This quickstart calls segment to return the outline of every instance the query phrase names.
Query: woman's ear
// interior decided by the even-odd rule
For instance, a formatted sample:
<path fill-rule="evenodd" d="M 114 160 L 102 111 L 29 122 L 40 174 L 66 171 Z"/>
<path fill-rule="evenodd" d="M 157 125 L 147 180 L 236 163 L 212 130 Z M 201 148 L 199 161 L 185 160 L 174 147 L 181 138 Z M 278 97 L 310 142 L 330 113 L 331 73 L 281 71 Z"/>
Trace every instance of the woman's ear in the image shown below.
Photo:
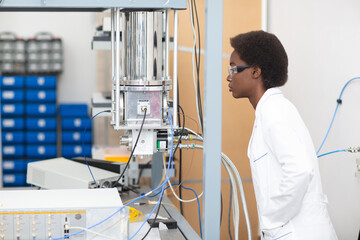
<path fill-rule="evenodd" d="M 261 75 L 261 68 L 259 66 L 255 66 L 253 67 L 252 67 L 251 71 L 252 77 L 256 79 L 260 77 Z"/>

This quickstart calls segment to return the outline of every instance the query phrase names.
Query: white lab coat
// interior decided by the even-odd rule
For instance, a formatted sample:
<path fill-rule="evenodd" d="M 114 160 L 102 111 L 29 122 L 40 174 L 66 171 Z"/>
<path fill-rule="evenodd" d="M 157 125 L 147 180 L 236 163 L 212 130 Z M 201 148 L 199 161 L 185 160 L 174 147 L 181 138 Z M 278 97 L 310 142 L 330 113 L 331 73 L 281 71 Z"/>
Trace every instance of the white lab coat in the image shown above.
<path fill-rule="evenodd" d="M 326 197 L 322 192 L 322 188 L 318 165 L 318 161 L 310 135 L 297 110 L 282 94 L 279 88 L 271 88 L 266 91 L 258 103 L 255 112 L 256 116 L 248 150 L 257 205 L 262 239 L 269 240 L 336 240 L 337 237 L 328 214 L 326 206 L 327 201 Z"/>

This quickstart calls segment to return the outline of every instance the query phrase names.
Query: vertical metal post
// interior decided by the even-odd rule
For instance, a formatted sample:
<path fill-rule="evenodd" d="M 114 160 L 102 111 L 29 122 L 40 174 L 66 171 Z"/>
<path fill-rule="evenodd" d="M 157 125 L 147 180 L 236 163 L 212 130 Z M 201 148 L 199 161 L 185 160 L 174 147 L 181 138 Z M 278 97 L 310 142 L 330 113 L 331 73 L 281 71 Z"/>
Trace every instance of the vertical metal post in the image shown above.
<path fill-rule="evenodd" d="M 267 31 L 268 29 L 268 0 L 262 0 L 261 9 L 261 23 L 262 29 L 263 31 Z"/>
<path fill-rule="evenodd" d="M 177 127 L 178 125 L 177 121 L 178 99 L 178 87 L 177 68 L 177 57 L 178 51 L 177 47 L 178 33 L 178 14 L 177 10 L 174 10 L 174 34 L 173 53 L 173 104 L 174 102 L 173 107 L 173 123 L 174 127 Z"/>
<path fill-rule="evenodd" d="M 116 73 L 116 83 L 115 90 L 116 88 L 115 97 L 115 108 L 116 106 L 115 113 L 116 113 L 115 118 L 115 123 L 116 129 L 119 129 L 120 125 L 120 114 L 119 110 L 120 98 L 120 52 L 120 10 L 118 7 L 116 10 L 116 39 L 115 37 L 116 45 L 116 59 L 115 63 Z"/>
<path fill-rule="evenodd" d="M 112 115 L 111 123 L 114 124 L 115 120 L 115 100 L 114 89 L 115 71 L 115 28 L 115 10 L 113 7 L 111 10 L 111 85 L 112 107 L 111 111 L 112 109 L 111 117 Z"/>
<path fill-rule="evenodd" d="M 203 207 L 203 239 L 220 239 L 220 202 L 221 180 L 221 144 L 222 112 L 221 108 L 222 102 L 222 37 L 223 15 L 223 0 L 206 0 L 205 7 L 205 61 L 204 104 L 204 132 L 203 177 L 203 188 L 204 192 Z"/>
<path fill-rule="evenodd" d="M 165 55 L 166 53 L 166 57 L 165 64 L 166 64 L 165 69 L 165 77 L 167 78 L 169 75 L 169 9 L 167 9 L 166 12 L 166 36 L 165 43 L 166 51 Z"/>

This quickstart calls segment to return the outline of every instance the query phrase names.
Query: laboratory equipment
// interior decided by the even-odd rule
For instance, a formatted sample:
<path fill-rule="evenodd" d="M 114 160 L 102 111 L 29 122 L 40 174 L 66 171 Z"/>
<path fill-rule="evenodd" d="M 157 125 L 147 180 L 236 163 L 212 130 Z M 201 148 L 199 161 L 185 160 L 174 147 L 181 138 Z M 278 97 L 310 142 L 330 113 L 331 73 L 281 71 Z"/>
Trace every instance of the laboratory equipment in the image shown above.
<path fill-rule="evenodd" d="M 4 191 L 0 191 L 0 240 L 41 239 L 71 239 L 82 240 L 89 239 L 96 237 L 95 239 L 109 239 L 109 237 L 116 239 L 128 239 L 128 214 L 126 208 L 121 208 L 123 205 L 116 189 L 69 189 L 65 190 L 42 190 L 36 191 L 32 190 Z M 94 225 L 107 218 L 109 219 L 94 227 Z M 106 235 L 106 238 L 100 234 Z"/>

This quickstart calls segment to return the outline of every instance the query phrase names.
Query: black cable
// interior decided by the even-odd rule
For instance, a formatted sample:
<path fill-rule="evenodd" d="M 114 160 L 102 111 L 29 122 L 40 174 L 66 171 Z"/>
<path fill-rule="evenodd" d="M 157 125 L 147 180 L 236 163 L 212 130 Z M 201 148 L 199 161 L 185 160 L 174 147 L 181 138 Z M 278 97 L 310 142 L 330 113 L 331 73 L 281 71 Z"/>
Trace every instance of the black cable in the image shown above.
<path fill-rule="evenodd" d="M 143 240 L 148 235 L 152 228 L 152 226 L 155 222 L 158 216 L 158 215 L 161 205 L 163 197 L 163 195 L 165 191 L 162 191 L 160 198 L 158 207 L 157 212 L 153 221 L 149 229 L 145 235 L 142 239 Z M 181 140 L 183 132 L 184 132 L 185 126 L 185 115 L 183 110 L 181 106 L 179 104 L 178 106 L 183 114 L 183 125 L 178 142 L 173 153 L 173 157 L 175 155 L 176 151 L 177 150 Z"/>
<path fill-rule="evenodd" d="M 232 197 L 232 185 L 230 181 L 230 188 L 229 207 L 228 222 L 228 232 L 230 240 L 232 240 L 231 229 L 231 213 Z"/>
<path fill-rule="evenodd" d="M 182 181 L 182 149 L 180 149 L 179 152 L 179 172 L 178 181 L 180 185 Z M 178 107 L 180 102 L 179 89 L 179 82 L 177 82 L 177 99 Z M 184 214 L 183 209 L 183 204 L 180 200 L 179 204 L 180 206 L 180 212 L 182 216 Z M 180 121 L 180 117 L 179 106 L 178 108 L 177 114 L 178 119 L 179 127 L 181 126 Z M 182 189 L 180 186 L 179 191 L 179 196 L 181 200 L 182 198 Z M 183 121 L 183 125 L 185 126 L 185 124 Z"/>
<path fill-rule="evenodd" d="M 193 24 L 194 22 L 194 11 L 195 13 L 197 23 L 198 43 L 198 48 L 199 50 L 197 52 L 197 47 L 195 43 L 195 59 L 197 74 L 197 93 L 196 93 L 198 97 L 197 98 L 198 100 L 197 105 L 199 113 L 200 123 L 200 125 L 203 133 L 203 119 L 202 104 L 201 97 L 200 78 L 200 70 L 201 50 L 201 41 L 200 36 L 201 36 L 200 32 L 199 21 L 197 10 L 196 1 L 194 0 L 191 1 L 192 7 L 192 14 Z"/>
<path fill-rule="evenodd" d="M 144 115 L 142 123 L 140 128 L 139 133 L 136 140 L 135 144 L 132 150 L 128 161 L 123 171 L 120 175 L 118 179 L 112 184 L 112 187 L 116 187 L 118 183 L 119 179 L 120 180 L 124 174 L 126 170 L 129 165 L 130 161 L 131 160 L 136 147 L 141 133 L 142 131 L 146 116 L 147 108 L 145 108 L 144 113 Z"/>

